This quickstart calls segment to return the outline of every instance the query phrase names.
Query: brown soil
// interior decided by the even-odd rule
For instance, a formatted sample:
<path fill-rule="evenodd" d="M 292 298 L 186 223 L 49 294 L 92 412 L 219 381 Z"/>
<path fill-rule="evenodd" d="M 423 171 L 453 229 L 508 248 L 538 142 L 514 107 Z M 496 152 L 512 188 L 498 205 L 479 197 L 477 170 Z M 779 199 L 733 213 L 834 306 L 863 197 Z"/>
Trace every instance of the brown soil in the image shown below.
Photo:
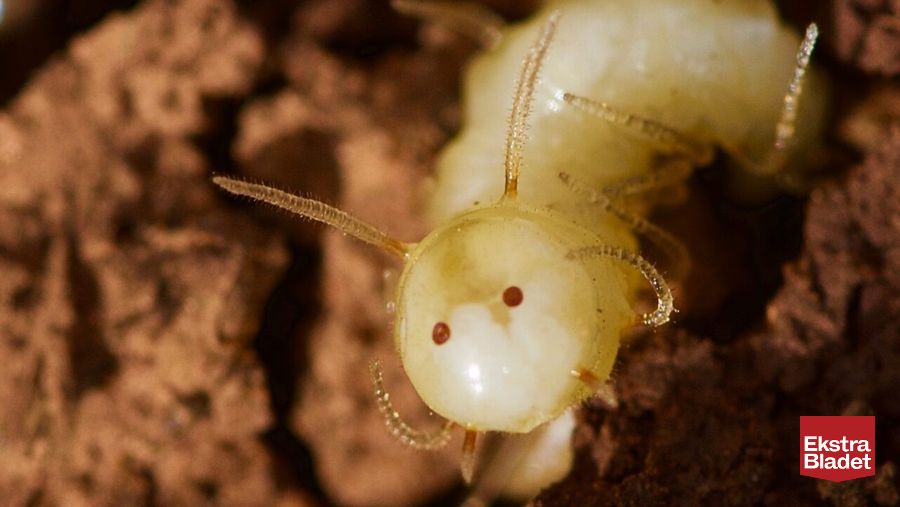
<path fill-rule="evenodd" d="M 0 504 L 13 506 L 102 505 L 454 505 L 465 495 L 458 476 L 458 441 L 443 453 L 419 453 L 404 448 L 385 432 L 371 394 L 366 364 L 376 356 L 384 361 L 395 404 L 418 425 L 435 424 L 405 379 L 391 344 L 384 304 L 390 292 L 393 261 L 341 235 L 270 210 L 229 199 L 209 183 L 211 172 L 237 174 L 315 195 L 409 240 L 423 235 L 421 189 L 439 149 L 459 127 L 459 71 L 476 46 L 457 35 L 399 16 L 384 3 L 355 0 L 266 1 L 184 0 L 129 2 L 73 0 L 58 9 L 38 8 L 0 31 L 4 108 L 0 114 L 0 365 Z M 810 194 L 747 205 L 730 199 L 717 168 L 699 172 L 692 182 L 690 204 L 670 210 L 659 220 L 689 242 L 699 268 L 683 285 L 678 323 L 634 336 L 615 368 L 618 410 L 590 403 L 580 411 L 573 473 L 535 499 L 535 505 L 897 505 L 900 501 L 900 395 L 900 40 L 900 4 L 894 0 L 838 0 L 825 3 L 783 2 L 785 15 L 799 24 L 816 18 L 825 33 L 817 59 L 835 83 L 835 109 L 818 181 Z M 798 476 L 797 435 L 800 414 L 877 415 L 877 477 L 837 485 Z M 534 6 L 497 0 L 488 2 L 508 19 L 524 17 Z"/>

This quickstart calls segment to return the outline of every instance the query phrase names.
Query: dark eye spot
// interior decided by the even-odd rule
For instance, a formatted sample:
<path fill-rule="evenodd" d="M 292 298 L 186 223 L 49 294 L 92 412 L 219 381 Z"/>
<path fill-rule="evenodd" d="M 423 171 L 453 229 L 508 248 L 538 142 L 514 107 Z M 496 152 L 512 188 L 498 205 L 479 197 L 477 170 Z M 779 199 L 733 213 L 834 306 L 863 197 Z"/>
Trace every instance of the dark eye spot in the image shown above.
<path fill-rule="evenodd" d="M 446 323 L 442 322 L 437 322 L 434 326 L 432 333 L 432 339 L 436 345 L 441 345 L 447 342 L 451 336 L 451 332 L 450 328 Z"/>
<path fill-rule="evenodd" d="M 511 286 L 503 291 L 502 297 L 504 304 L 510 307 L 515 307 L 519 305 L 523 302 L 524 295 L 521 289 L 515 286 Z"/>

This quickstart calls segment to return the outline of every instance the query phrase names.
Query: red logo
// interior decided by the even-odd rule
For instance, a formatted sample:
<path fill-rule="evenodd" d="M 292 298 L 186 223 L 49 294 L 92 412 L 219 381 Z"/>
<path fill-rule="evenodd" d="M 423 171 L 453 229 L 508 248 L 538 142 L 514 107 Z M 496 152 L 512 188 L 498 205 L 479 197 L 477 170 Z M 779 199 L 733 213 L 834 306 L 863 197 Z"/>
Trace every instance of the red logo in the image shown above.
<path fill-rule="evenodd" d="M 875 416 L 800 416 L 800 475 L 838 482 L 875 475 Z"/>

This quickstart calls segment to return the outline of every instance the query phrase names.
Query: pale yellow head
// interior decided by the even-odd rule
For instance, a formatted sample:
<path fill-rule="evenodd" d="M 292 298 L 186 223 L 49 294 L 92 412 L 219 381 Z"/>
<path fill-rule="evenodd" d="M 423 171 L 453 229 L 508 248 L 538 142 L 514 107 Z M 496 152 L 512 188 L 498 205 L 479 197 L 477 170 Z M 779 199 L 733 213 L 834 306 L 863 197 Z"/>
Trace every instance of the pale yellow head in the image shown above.
<path fill-rule="evenodd" d="M 624 295 L 627 291 L 621 271 L 592 259 L 575 259 L 568 254 L 591 242 L 591 234 L 547 210 L 532 210 L 508 201 L 467 213 L 431 233 L 411 251 L 399 283 L 395 340 L 407 373 L 422 399 L 437 413 L 471 430 L 525 432 L 555 417 L 589 392 L 571 373 L 585 367 L 605 378 L 617 351 L 620 331 L 632 316 Z M 603 291 L 597 291 L 598 276 L 608 281 Z"/>

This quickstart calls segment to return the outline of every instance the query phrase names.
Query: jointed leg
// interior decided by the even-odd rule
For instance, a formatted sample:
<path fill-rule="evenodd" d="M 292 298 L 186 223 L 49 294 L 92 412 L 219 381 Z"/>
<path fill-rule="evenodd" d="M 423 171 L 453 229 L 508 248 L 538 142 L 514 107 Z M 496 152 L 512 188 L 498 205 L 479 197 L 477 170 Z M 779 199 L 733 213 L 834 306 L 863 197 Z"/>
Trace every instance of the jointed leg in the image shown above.
<path fill-rule="evenodd" d="M 486 48 L 491 48 L 497 45 L 502 37 L 501 30 L 505 24 L 502 18 L 489 9 L 476 3 L 432 0 L 392 0 L 391 5 L 399 12 L 441 24 L 469 36 L 478 41 Z"/>
<path fill-rule="evenodd" d="M 476 447 L 478 432 L 469 430 L 466 430 L 464 440 L 462 454 L 461 470 L 464 481 L 466 484 L 470 484 L 474 476 L 476 461 Z"/>
<path fill-rule="evenodd" d="M 631 226 L 633 230 L 646 238 L 666 254 L 672 261 L 673 278 L 680 278 L 687 274 L 690 268 L 690 259 L 684 244 L 668 232 L 644 218 L 630 213 L 613 203 L 613 196 L 634 194 L 640 189 L 646 190 L 664 184 L 652 177 L 626 179 L 631 185 L 616 184 L 615 189 L 609 190 L 609 186 L 599 193 L 566 173 L 561 172 L 558 177 L 575 192 L 581 195 L 589 202 L 596 205 Z M 685 162 L 684 166 L 689 168 Z"/>
<path fill-rule="evenodd" d="M 786 155 L 795 135 L 797 110 L 810 60 L 818 35 L 817 24 L 811 24 L 807 29 L 796 56 L 796 63 L 793 75 L 783 99 L 783 103 L 772 146 L 761 162 L 753 160 L 734 146 L 725 146 L 729 154 L 750 170 L 759 174 L 774 174 L 785 164 Z M 713 154 L 712 146 L 695 142 L 687 136 L 659 122 L 619 110 L 609 104 L 566 93 L 563 98 L 569 104 L 600 119 L 627 127 L 641 133 L 658 143 L 665 152 L 684 155 L 696 164 L 701 165 L 709 162 Z"/>
<path fill-rule="evenodd" d="M 591 389 L 596 397 L 605 403 L 608 408 L 613 409 L 618 407 L 618 400 L 613 387 L 611 381 L 604 382 L 599 379 L 587 368 L 581 368 L 571 371 L 571 375 Z"/>
<path fill-rule="evenodd" d="M 697 142 L 686 135 L 660 122 L 637 115 L 621 111 L 607 103 L 593 100 L 566 92 L 563 97 L 564 101 L 580 110 L 605 121 L 626 127 L 645 136 L 656 143 L 661 151 L 687 157 L 698 166 L 708 163 L 712 158 L 713 150 L 710 145 Z"/>

